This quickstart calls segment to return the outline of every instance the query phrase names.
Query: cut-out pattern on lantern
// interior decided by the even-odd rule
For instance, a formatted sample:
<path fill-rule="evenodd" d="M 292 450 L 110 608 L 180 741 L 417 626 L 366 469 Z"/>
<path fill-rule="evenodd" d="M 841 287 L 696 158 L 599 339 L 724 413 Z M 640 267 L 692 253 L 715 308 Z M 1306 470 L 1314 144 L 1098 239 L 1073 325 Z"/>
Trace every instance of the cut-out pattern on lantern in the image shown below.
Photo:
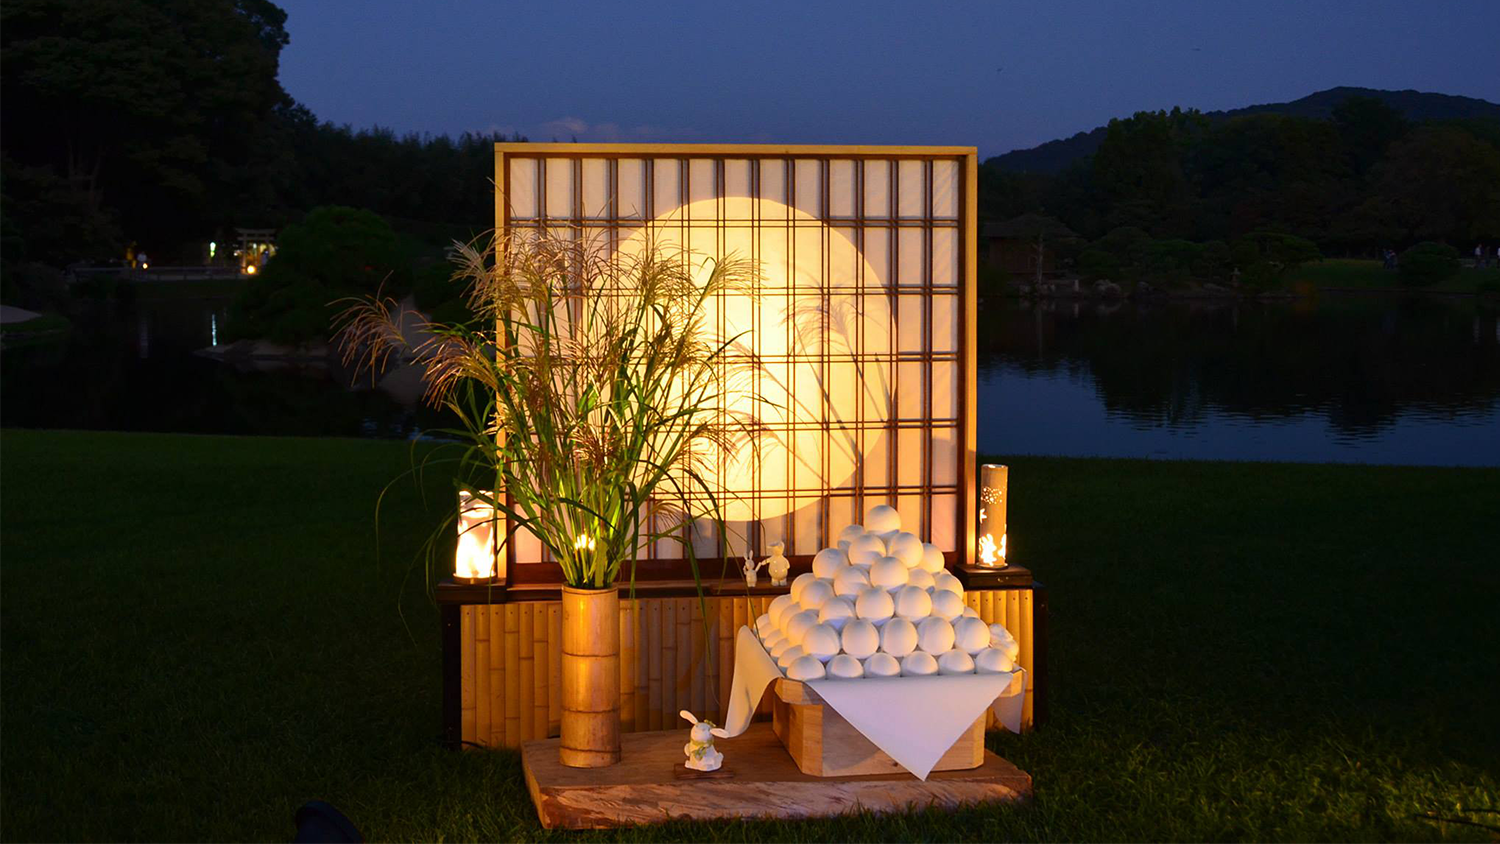
<path fill-rule="evenodd" d="M 980 470 L 978 539 L 975 557 L 980 566 L 999 568 L 1006 566 L 1007 524 L 1007 502 L 1008 466 L 994 464 L 983 464 Z"/>
<path fill-rule="evenodd" d="M 473 583 L 487 581 L 499 575 L 503 580 L 504 562 L 498 553 L 495 509 L 490 504 L 466 491 L 460 491 L 457 522 L 458 538 L 455 554 L 454 578 L 459 581 Z"/>
<path fill-rule="evenodd" d="M 724 296 L 711 307 L 715 337 L 743 336 L 758 365 L 743 393 L 729 401 L 731 411 L 748 410 L 767 427 L 756 448 L 718 456 L 708 474 L 724 493 L 727 545 L 735 559 L 747 549 L 764 557 L 773 542 L 785 541 L 787 557 L 808 557 L 833 543 L 835 531 L 875 504 L 888 503 L 940 549 L 965 560 L 973 528 L 972 491 L 965 487 L 964 464 L 973 425 L 965 416 L 966 237 L 965 150 L 784 152 L 727 147 L 678 152 L 668 145 L 656 148 L 530 144 L 497 146 L 504 214 L 499 227 L 515 233 L 542 227 L 567 227 L 623 253 L 636 253 L 648 243 L 693 255 L 699 262 L 735 254 L 755 261 L 765 278 L 757 296 Z M 547 559 L 539 543 L 523 529 L 516 533 L 513 552 L 518 566 Z M 718 533 L 712 525 L 693 525 L 688 534 L 699 557 L 717 557 Z M 663 540 L 643 550 L 642 560 L 682 560 L 684 548 Z"/>

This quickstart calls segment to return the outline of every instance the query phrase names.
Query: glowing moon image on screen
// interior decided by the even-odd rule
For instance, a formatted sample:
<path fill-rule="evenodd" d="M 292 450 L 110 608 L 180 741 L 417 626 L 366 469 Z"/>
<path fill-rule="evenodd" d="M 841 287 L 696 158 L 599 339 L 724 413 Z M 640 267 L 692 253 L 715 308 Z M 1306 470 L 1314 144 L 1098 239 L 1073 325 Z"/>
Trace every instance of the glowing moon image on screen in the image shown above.
<path fill-rule="evenodd" d="M 715 340 L 739 336 L 762 362 L 753 378 L 725 402 L 727 409 L 754 417 L 766 426 L 770 434 L 714 461 L 708 483 L 725 494 L 721 499 L 725 521 L 744 522 L 781 516 L 832 489 L 852 487 L 865 454 L 885 454 L 884 432 L 866 431 L 863 437 L 851 425 L 861 418 L 889 418 L 892 414 L 889 363 L 859 359 L 891 352 L 892 318 L 889 298 L 878 290 L 887 285 L 846 233 L 798 209 L 767 199 L 731 197 L 695 201 L 654 219 L 623 238 L 618 248 L 622 255 L 639 255 L 651 241 L 669 254 L 684 249 L 701 274 L 709 272 L 705 262 L 732 254 L 756 260 L 763 277 L 759 296 L 726 296 L 710 308 Z"/>

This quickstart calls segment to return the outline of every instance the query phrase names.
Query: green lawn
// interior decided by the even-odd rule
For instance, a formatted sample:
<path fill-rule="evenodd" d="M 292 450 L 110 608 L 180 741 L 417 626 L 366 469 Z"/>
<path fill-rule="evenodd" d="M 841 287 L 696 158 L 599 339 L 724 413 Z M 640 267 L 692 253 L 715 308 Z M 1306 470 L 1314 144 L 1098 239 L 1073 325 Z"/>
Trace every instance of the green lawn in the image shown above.
<path fill-rule="evenodd" d="M 1375 290 L 1405 290 L 1395 270 L 1385 270 L 1381 262 L 1376 260 L 1342 259 L 1328 259 L 1300 266 L 1287 275 L 1282 286 L 1293 291 L 1303 288 L 1353 288 Z M 1492 267 L 1481 269 L 1465 266 L 1456 275 L 1430 287 L 1418 289 L 1435 292 L 1473 293 L 1484 283 L 1488 283 L 1486 289 L 1500 291 L 1500 268 Z"/>
<path fill-rule="evenodd" d="M 343 808 L 371 840 L 538 839 L 831 840 L 1494 840 L 1500 821 L 1500 555 L 1500 470 L 1012 458 L 1012 559 L 1032 566 L 1051 589 L 1052 722 L 1029 736 L 993 735 L 991 746 L 1035 775 L 1033 805 L 813 823 L 673 825 L 579 837 L 538 828 L 512 752 L 451 752 L 439 749 L 440 695 L 436 614 L 409 562 L 430 518 L 408 484 L 386 502 L 378 568 L 372 505 L 382 485 L 408 465 L 407 445 L 362 441 L 7 431 L 0 435 L 0 619 L 0 826 L 5 840 L 290 840 L 294 807 L 315 796 Z"/>

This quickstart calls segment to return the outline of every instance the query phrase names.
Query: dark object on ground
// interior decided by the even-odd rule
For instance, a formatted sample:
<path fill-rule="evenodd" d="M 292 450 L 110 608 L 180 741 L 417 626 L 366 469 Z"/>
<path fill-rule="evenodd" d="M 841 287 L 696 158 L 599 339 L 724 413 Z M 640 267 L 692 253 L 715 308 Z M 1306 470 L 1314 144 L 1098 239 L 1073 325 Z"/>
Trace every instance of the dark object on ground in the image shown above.
<path fill-rule="evenodd" d="M 293 841 L 299 844 L 311 844 L 318 842 L 362 844 L 364 838 L 348 818 L 333 806 L 323 801 L 313 800 L 302 805 L 295 814 L 295 820 L 297 831 Z"/>

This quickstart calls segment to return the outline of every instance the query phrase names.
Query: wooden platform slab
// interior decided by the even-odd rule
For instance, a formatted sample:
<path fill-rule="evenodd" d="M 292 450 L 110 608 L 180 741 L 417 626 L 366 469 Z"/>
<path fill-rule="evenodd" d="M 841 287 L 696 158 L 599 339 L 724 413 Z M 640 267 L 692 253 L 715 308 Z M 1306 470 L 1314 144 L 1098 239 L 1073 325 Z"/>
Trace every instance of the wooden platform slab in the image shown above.
<path fill-rule="evenodd" d="M 814 777 L 800 772 L 768 723 L 756 722 L 741 736 L 716 741 L 732 776 L 696 779 L 675 777 L 688 730 L 622 733 L 622 763 L 604 769 L 572 769 L 558 764 L 558 739 L 524 743 L 522 753 L 527 784 L 542 824 L 546 828 L 604 828 L 680 819 L 779 818 L 826 817 L 863 809 L 881 813 L 929 807 L 1029 799 L 1033 790 L 1030 775 L 988 750 L 979 769 L 933 773 L 925 783 L 906 773 L 845 777 Z"/>

